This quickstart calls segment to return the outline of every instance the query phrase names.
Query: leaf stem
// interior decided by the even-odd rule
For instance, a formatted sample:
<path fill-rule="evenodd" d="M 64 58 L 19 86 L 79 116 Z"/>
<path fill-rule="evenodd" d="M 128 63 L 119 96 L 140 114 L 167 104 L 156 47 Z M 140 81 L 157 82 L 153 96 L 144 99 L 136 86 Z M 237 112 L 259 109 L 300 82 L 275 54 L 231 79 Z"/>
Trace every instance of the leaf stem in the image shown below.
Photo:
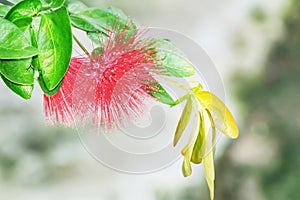
<path fill-rule="evenodd" d="M 194 93 L 202 89 L 202 86 L 199 82 L 198 85 L 194 87 L 189 90 L 185 88 L 180 87 L 188 92 L 187 93 L 187 94 L 183 96 L 175 101 L 174 105 L 170 106 L 173 107 L 181 103 L 191 96 L 193 96 L 196 94 Z M 195 96 L 196 101 L 198 101 L 196 97 Z M 198 105 L 197 107 L 200 109 Z"/>
<path fill-rule="evenodd" d="M 174 105 L 170 106 L 173 107 L 181 103 L 189 97 L 190 97 L 190 93 L 187 94 L 180 98 L 176 100 Z"/>
<path fill-rule="evenodd" d="M 84 52 L 89 58 L 90 56 L 90 54 L 87 50 L 83 45 L 73 33 L 73 38 L 78 45 Z"/>

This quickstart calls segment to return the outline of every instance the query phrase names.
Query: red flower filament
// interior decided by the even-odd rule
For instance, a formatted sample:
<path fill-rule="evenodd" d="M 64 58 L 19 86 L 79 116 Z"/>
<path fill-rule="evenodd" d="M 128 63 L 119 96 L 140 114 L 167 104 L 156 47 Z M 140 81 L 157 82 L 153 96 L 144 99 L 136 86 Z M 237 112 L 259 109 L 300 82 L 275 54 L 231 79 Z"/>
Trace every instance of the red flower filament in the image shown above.
<path fill-rule="evenodd" d="M 111 130 L 120 126 L 124 126 L 125 119 L 133 120 L 146 110 L 146 101 L 152 97 L 148 94 L 149 88 L 154 89 L 154 84 L 155 80 L 152 75 L 160 73 L 159 67 L 153 57 L 154 49 L 154 42 L 150 39 L 140 40 L 141 34 L 129 32 L 125 29 L 120 33 L 110 32 L 106 42 L 100 49 L 97 49 L 98 54 L 88 57 L 79 59 L 73 58 L 67 73 L 63 81 L 62 86 L 58 93 L 51 97 L 45 97 L 45 109 L 47 118 L 52 120 L 55 123 L 62 123 L 68 126 L 74 123 L 74 117 L 77 116 L 81 124 L 92 114 L 92 122 L 100 126 L 105 130 Z"/>

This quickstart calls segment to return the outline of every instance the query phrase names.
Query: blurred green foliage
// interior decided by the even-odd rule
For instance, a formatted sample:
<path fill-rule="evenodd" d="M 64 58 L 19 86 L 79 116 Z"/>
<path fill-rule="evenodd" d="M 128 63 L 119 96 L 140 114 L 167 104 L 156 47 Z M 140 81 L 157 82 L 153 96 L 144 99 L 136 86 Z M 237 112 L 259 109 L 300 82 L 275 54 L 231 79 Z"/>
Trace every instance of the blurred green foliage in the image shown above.
<path fill-rule="evenodd" d="M 10 128 L 5 129 L 2 125 L 1 134 L 10 133 L 6 135 L 1 135 L 0 142 L 0 182 L 5 182 L 17 184 L 38 184 L 56 181 L 61 178 L 62 174 L 67 175 L 69 174 L 65 172 L 71 172 L 72 166 L 77 160 L 72 152 L 72 146 L 76 144 L 80 150 L 76 134 L 75 136 L 71 130 L 57 127 L 55 128 L 46 128 L 31 118 L 25 118 L 24 115 L 31 116 L 31 114 L 25 111 L 15 109 L 19 113 L 7 114 L 4 109 L 0 105 L 0 125 L 6 122 L 7 123 L 12 115 L 17 116 L 25 121 L 26 125 L 20 123 L 18 132 L 14 131 Z"/>
<path fill-rule="evenodd" d="M 266 22 L 265 21 L 267 18 L 265 11 L 264 12 L 263 8 L 256 6 L 258 7 L 254 7 L 251 12 L 250 14 L 252 19 L 257 22 L 260 23 Z"/>
<path fill-rule="evenodd" d="M 245 107 L 247 112 L 245 119 L 245 126 L 241 132 L 244 134 L 253 134 L 253 137 L 260 137 L 268 143 L 272 140 L 272 145 L 267 148 L 276 153 L 270 161 L 270 162 L 263 166 L 252 165 L 237 166 L 225 155 L 219 163 L 218 170 L 220 175 L 217 180 L 217 199 L 241 199 L 243 196 L 236 191 L 241 191 L 244 181 L 250 177 L 255 181 L 260 191 L 262 198 L 276 200 L 288 199 L 289 200 L 295 200 L 300 199 L 300 194 L 299 190 L 300 186 L 300 158 L 299 154 L 300 150 L 300 128 L 299 124 L 300 114 L 300 106 L 299 108 L 300 96 L 299 90 L 300 84 L 300 13 L 300 2 L 295 0 L 287 13 L 285 20 L 285 37 L 275 44 L 272 49 L 266 62 L 264 71 L 259 77 L 251 78 L 240 77 L 240 84 L 238 90 L 238 97 Z M 266 131 L 248 131 L 259 124 L 263 124 Z M 266 152 L 260 151 L 262 159 L 266 156 Z M 228 150 L 228 154 L 234 147 L 234 145 Z M 227 179 L 229 172 L 231 179 Z M 248 149 L 250 152 L 254 149 Z"/>

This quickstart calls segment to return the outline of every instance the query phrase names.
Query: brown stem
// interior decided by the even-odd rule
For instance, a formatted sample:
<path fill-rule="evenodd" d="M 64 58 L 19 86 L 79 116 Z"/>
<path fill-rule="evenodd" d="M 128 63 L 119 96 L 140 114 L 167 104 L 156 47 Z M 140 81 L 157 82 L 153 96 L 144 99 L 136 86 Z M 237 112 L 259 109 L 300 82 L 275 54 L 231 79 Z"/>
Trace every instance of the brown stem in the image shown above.
<path fill-rule="evenodd" d="M 86 55 L 90 57 L 90 54 L 87 50 L 83 45 L 81 42 L 80 44 L 80 42 L 74 34 L 73 33 L 73 38 L 78 45 L 84 52 Z"/>

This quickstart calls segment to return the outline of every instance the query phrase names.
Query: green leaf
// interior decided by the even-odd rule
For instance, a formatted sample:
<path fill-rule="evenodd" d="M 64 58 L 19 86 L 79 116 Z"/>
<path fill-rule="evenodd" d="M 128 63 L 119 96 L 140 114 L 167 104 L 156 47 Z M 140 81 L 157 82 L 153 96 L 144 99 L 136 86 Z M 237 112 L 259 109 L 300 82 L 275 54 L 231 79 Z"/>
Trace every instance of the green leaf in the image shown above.
<path fill-rule="evenodd" d="M 114 14 L 116 17 L 117 15 L 118 23 L 118 24 L 125 25 L 126 25 L 128 31 L 129 30 L 136 30 L 136 26 L 133 22 L 121 9 L 114 7 L 111 6 L 103 10 L 107 11 L 106 12 Z M 111 24 L 115 23 L 115 21 L 110 21 L 110 25 Z M 123 29 L 123 25 L 121 28 Z"/>
<path fill-rule="evenodd" d="M 104 43 L 107 37 L 107 31 L 116 31 L 121 32 L 126 26 L 126 38 L 131 36 L 136 32 L 136 27 L 132 20 L 121 10 L 113 7 L 108 7 L 110 8 L 102 9 L 95 8 L 91 9 L 86 9 L 71 13 L 71 17 L 72 25 L 78 28 L 87 32 L 87 36 L 93 41 L 96 46 L 100 46 L 101 42 Z"/>
<path fill-rule="evenodd" d="M 27 100 L 31 98 L 32 93 L 34 86 L 33 84 L 31 85 L 26 86 L 20 85 L 13 83 L 8 80 L 3 76 L 1 74 L 1 77 L 5 84 L 14 92 L 21 97 Z"/>
<path fill-rule="evenodd" d="M 39 0 L 23 0 L 25 1 L 21 1 L 12 7 L 7 13 L 4 18 L 12 22 L 18 26 L 20 28 L 24 29 L 30 25 L 32 21 L 32 17 L 36 15 L 41 11 L 42 7 L 41 1 Z"/>
<path fill-rule="evenodd" d="M 73 0 L 66 0 L 65 2 L 65 6 L 66 6 L 68 11 L 71 13 L 75 13 L 88 8 L 85 4 L 79 1 Z"/>
<path fill-rule="evenodd" d="M 46 7 L 48 7 L 54 9 L 59 8 L 63 6 L 65 2 L 65 0 L 42 0 L 46 3 Z"/>
<path fill-rule="evenodd" d="M 94 25 L 92 24 L 93 22 L 86 17 L 75 14 L 72 14 L 70 17 L 71 21 L 73 26 L 80 29 L 84 31 L 91 32 L 96 32 L 100 30 L 102 32 L 106 31 L 104 27 L 98 25 Z"/>
<path fill-rule="evenodd" d="M 29 27 L 32 22 L 32 18 L 24 18 L 14 21 L 14 24 L 19 27 L 22 31 L 24 31 Z"/>
<path fill-rule="evenodd" d="M 148 91 L 149 94 L 158 101 L 164 104 L 172 106 L 176 104 L 175 103 L 173 99 L 168 92 L 164 89 L 162 85 L 160 85 L 157 81 L 154 85 L 155 89 L 152 89 Z"/>
<path fill-rule="evenodd" d="M 173 146 L 176 146 L 183 133 L 187 126 L 190 119 L 193 107 L 192 102 L 192 98 L 189 96 L 187 99 L 187 101 L 181 116 L 177 126 L 173 142 Z"/>
<path fill-rule="evenodd" d="M 110 7 L 106 9 L 92 8 L 90 8 L 79 11 L 75 13 L 71 13 L 71 19 L 73 26 L 85 31 L 106 33 L 108 27 L 111 31 L 113 26 L 117 26 L 121 30 L 126 26 L 128 30 L 135 30 L 136 28 L 134 24 L 120 9 Z"/>
<path fill-rule="evenodd" d="M 4 5 L 0 3 L 0 17 L 6 16 L 4 15 L 10 10 L 10 6 Z"/>
<path fill-rule="evenodd" d="M 66 9 L 63 7 L 48 14 L 42 14 L 39 31 L 38 30 L 37 43 L 39 52 L 38 57 L 40 69 L 40 73 L 45 83 L 46 88 L 50 91 L 56 88 L 56 87 L 62 80 L 70 62 L 72 51 L 72 35 L 69 17 Z"/>
<path fill-rule="evenodd" d="M 102 34 L 98 32 L 89 32 L 88 30 L 87 35 L 92 41 L 95 46 L 101 46 L 101 44 L 103 44 L 107 37 L 107 36 Z"/>
<path fill-rule="evenodd" d="M 6 1 L 13 3 L 11 4 L 16 4 L 21 1 L 24 1 L 22 0 L 8 0 Z"/>
<path fill-rule="evenodd" d="M 59 90 L 62 84 L 63 80 L 60 82 L 56 88 L 50 91 L 48 90 L 42 77 L 40 75 L 38 78 L 38 82 L 40 86 L 40 87 L 44 93 L 48 96 L 52 96 L 56 94 Z"/>
<path fill-rule="evenodd" d="M 164 39 L 158 39 L 156 45 L 156 59 L 161 62 L 162 67 L 165 69 L 164 75 L 182 78 L 183 77 L 189 77 L 194 75 L 195 74 L 195 70 L 193 65 L 184 54 L 184 53 L 179 50 L 171 41 Z"/>
<path fill-rule="evenodd" d="M 9 49 L 5 47 L 1 46 L 0 47 L 0 59 L 18 59 L 29 58 L 35 55 L 37 55 L 37 49 L 31 46 L 25 47 L 22 49 Z"/>
<path fill-rule="evenodd" d="M 44 81 L 42 76 L 38 76 L 38 82 L 40 86 L 40 87 L 44 93 L 48 96 L 52 96 L 56 94 L 59 90 L 62 84 L 63 79 L 56 87 L 56 88 L 50 91 L 47 88 Z M 31 37 L 31 41 L 33 46 L 37 46 L 37 42 L 36 33 L 34 29 L 30 29 L 31 33 L 30 31 Z M 38 57 L 36 56 L 34 56 L 32 61 L 32 65 L 36 70 L 40 69 L 40 66 L 38 61 Z"/>
<path fill-rule="evenodd" d="M 204 146 L 205 138 L 204 120 L 204 116 L 201 115 L 201 112 L 199 112 L 200 122 L 200 126 L 196 142 L 195 143 L 193 150 L 191 161 L 196 164 L 200 164 L 202 161 L 204 155 L 203 154 L 202 147 Z"/>
<path fill-rule="evenodd" d="M 5 78 L 14 83 L 21 85 L 32 85 L 34 81 L 34 78 L 33 71 L 30 67 L 31 61 L 33 59 L 29 58 L 28 59 L 12 60 L 0 60 L 0 72 Z"/>
<path fill-rule="evenodd" d="M 37 38 L 36 31 L 34 27 L 33 27 L 29 29 L 31 44 L 35 47 L 37 48 L 38 44 L 37 46 Z M 39 70 L 40 68 L 39 62 L 38 60 L 38 56 L 34 56 L 32 59 L 32 63 L 31 64 L 34 70 Z"/>
<path fill-rule="evenodd" d="M 44 5 L 44 9 L 51 9 L 49 8 L 53 9 L 56 9 L 62 7 L 65 1 L 66 0 L 43 0 L 44 4 L 43 7 Z"/>
<path fill-rule="evenodd" d="M 18 59 L 29 58 L 35 55 L 37 55 L 37 50 L 35 47 L 31 46 L 30 42 L 28 41 L 21 30 L 16 25 L 5 19 L 0 18 L 0 30 L 2 30 L 1 34 L 0 35 L 0 59 Z"/>

